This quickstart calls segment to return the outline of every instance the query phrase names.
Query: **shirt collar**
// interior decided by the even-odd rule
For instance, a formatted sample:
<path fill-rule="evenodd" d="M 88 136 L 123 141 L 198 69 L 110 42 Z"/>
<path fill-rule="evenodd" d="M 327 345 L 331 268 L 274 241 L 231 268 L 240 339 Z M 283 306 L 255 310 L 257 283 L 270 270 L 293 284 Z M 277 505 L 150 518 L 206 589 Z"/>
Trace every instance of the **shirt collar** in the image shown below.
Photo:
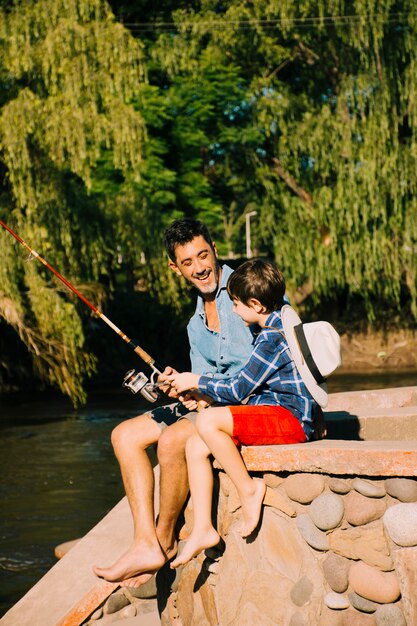
<path fill-rule="evenodd" d="M 282 310 L 276 310 L 278 311 L 273 311 L 268 317 L 265 323 L 265 327 L 272 326 L 282 326 L 281 311 Z"/>

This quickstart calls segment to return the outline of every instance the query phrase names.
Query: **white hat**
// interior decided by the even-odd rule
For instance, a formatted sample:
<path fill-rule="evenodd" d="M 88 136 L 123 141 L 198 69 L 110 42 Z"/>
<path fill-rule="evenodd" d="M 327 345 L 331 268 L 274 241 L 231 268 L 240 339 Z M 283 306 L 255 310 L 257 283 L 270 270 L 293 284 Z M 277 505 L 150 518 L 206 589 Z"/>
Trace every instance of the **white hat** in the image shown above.
<path fill-rule="evenodd" d="M 328 401 L 327 388 L 325 384 L 327 377 L 339 367 L 341 362 L 340 337 L 334 328 L 327 322 L 321 321 L 303 324 L 294 309 L 288 305 L 284 305 L 281 310 L 283 327 L 293 360 L 308 390 L 321 407 L 326 407 Z"/>

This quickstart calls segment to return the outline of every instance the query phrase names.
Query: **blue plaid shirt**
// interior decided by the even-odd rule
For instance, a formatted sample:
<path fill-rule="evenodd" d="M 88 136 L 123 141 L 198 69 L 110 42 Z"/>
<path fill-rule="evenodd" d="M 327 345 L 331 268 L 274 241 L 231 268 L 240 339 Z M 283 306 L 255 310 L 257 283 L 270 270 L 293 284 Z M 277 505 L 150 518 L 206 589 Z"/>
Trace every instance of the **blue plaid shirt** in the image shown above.
<path fill-rule="evenodd" d="M 217 403 L 237 405 L 249 397 L 247 405 L 279 405 L 287 409 L 299 420 L 308 440 L 311 436 L 314 428 L 313 423 L 315 415 L 319 408 L 304 383 L 292 359 L 288 344 L 283 331 L 280 311 L 275 311 L 266 319 L 266 324 L 255 340 L 253 351 L 248 361 L 240 372 L 227 380 L 223 380 L 215 377 L 201 376 L 199 380 L 199 390 L 213 398 Z"/>

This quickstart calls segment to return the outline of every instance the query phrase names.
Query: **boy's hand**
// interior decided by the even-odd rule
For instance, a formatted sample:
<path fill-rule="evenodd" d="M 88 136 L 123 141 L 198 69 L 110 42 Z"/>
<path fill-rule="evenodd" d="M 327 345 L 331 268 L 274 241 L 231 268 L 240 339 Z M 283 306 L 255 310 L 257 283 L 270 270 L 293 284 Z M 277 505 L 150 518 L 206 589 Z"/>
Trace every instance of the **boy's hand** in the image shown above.
<path fill-rule="evenodd" d="M 197 388 L 200 376 L 196 374 L 189 372 L 182 373 L 175 373 L 167 376 L 167 379 L 170 383 L 172 387 L 177 394 L 188 390 Z"/>
<path fill-rule="evenodd" d="M 180 402 L 190 411 L 197 411 L 199 406 L 199 403 L 193 394 L 187 393 L 184 395 L 180 395 L 179 398 Z"/>

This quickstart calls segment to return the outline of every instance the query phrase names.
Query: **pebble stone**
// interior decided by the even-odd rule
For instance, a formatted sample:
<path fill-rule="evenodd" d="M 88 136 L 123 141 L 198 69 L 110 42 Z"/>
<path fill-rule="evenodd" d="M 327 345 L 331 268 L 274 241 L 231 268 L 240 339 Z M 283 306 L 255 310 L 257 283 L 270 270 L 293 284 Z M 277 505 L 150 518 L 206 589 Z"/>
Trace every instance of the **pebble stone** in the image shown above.
<path fill-rule="evenodd" d="M 367 497 L 374 498 L 380 498 L 385 496 L 386 492 L 385 488 L 384 481 L 370 481 L 363 479 L 359 478 L 355 478 L 352 483 L 353 489 L 363 495 Z"/>
<path fill-rule="evenodd" d="M 309 626 L 308 618 L 304 615 L 304 614 L 296 612 L 298 613 L 293 614 L 290 620 L 289 626 Z"/>
<path fill-rule="evenodd" d="M 378 607 L 375 613 L 375 618 L 376 626 L 407 626 L 405 618 L 403 613 L 400 607 L 396 604 L 387 604 Z"/>
<path fill-rule="evenodd" d="M 395 573 L 391 572 L 383 572 L 360 561 L 352 565 L 349 572 L 349 582 L 353 590 L 359 595 L 369 600 L 383 604 L 395 602 L 400 597 L 400 587 Z"/>
<path fill-rule="evenodd" d="M 295 605 L 300 607 L 304 605 L 308 602 L 313 591 L 313 584 L 307 576 L 303 576 L 294 586 L 291 591 L 290 595 L 292 600 Z"/>
<path fill-rule="evenodd" d="M 385 480 L 385 487 L 388 494 L 402 502 L 408 503 L 417 501 L 417 481 L 412 479 L 404 478 L 391 478 Z"/>
<path fill-rule="evenodd" d="M 130 604 L 129 600 L 124 594 L 120 592 L 116 592 L 111 595 L 106 602 L 104 606 L 104 613 L 111 614 L 116 612 Z"/>
<path fill-rule="evenodd" d="M 350 604 L 348 599 L 345 595 L 336 593 L 332 591 L 328 593 L 324 596 L 324 602 L 327 607 L 334 610 L 340 610 L 348 608 Z"/>
<path fill-rule="evenodd" d="M 90 620 L 97 620 L 101 618 L 103 614 L 103 610 L 102 607 L 100 607 L 91 615 Z"/>
<path fill-rule="evenodd" d="M 384 513 L 386 508 L 386 504 L 385 500 L 369 498 L 355 491 L 351 491 L 345 498 L 345 518 L 351 525 L 356 526 L 364 525 L 372 521 L 380 518 Z"/>
<path fill-rule="evenodd" d="M 296 524 L 301 535 L 307 543 L 309 545 L 317 550 L 326 551 L 329 549 L 329 539 L 327 535 L 316 527 L 308 514 L 302 514 L 297 517 Z"/>
<path fill-rule="evenodd" d="M 378 607 L 378 604 L 361 596 L 354 592 L 348 595 L 349 600 L 352 606 L 356 609 L 362 612 L 367 613 L 374 613 Z"/>
<path fill-rule="evenodd" d="M 134 605 L 130 604 L 122 609 L 120 613 L 121 618 L 126 618 L 135 617 L 137 613 L 137 609 Z"/>
<path fill-rule="evenodd" d="M 333 591 L 340 593 L 345 592 L 348 587 L 348 575 L 351 562 L 344 558 L 332 552 L 330 552 L 323 561 L 323 571 L 325 579 Z"/>
<path fill-rule="evenodd" d="M 132 596 L 136 598 L 142 599 L 146 599 L 155 598 L 157 595 L 156 576 L 152 576 L 150 579 L 138 587 L 127 587 L 127 589 Z"/>
<path fill-rule="evenodd" d="M 329 492 L 325 492 L 313 500 L 308 510 L 310 516 L 317 527 L 322 530 L 328 530 L 336 528 L 340 523 L 343 517 L 344 509 L 343 499 L 339 495 Z"/>
<path fill-rule="evenodd" d="M 399 546 L 408 547 L 417 545 L 417 504 L 413 503 L 401 503 L 390 507 L 385 513 L 383 517 L 383 522 L 387 532 L 391 539 Z"/>
<path fill-rule="evenodd" d="M 344 495 L 345 494 L 349 493 L 350 490 L 351 492 L 351 487 L 348 481 L 342 479 L 336 478 L 332 478 L 331 480 L 330 478 L 328 485 L 330 490 L 336 493 Z"/>
<path fill-rule="evenodd" d="M 304 504 L 308 504 L 322 492 L 324 488 L 324 478 L 320 475 L 302 473 L 304 474 L 295 474 L 288 476 L 284 483 L 284 488 L 289 498 L 294 501 Z"/>
<path fill-rule="evenodd" d="M 266 485 L 273 489 L 274 489 L 280 486 L 285 480 L 286 479 L 276 474 L 270 473 L 266 473 L 263 475 L 263 479 Z"/>

